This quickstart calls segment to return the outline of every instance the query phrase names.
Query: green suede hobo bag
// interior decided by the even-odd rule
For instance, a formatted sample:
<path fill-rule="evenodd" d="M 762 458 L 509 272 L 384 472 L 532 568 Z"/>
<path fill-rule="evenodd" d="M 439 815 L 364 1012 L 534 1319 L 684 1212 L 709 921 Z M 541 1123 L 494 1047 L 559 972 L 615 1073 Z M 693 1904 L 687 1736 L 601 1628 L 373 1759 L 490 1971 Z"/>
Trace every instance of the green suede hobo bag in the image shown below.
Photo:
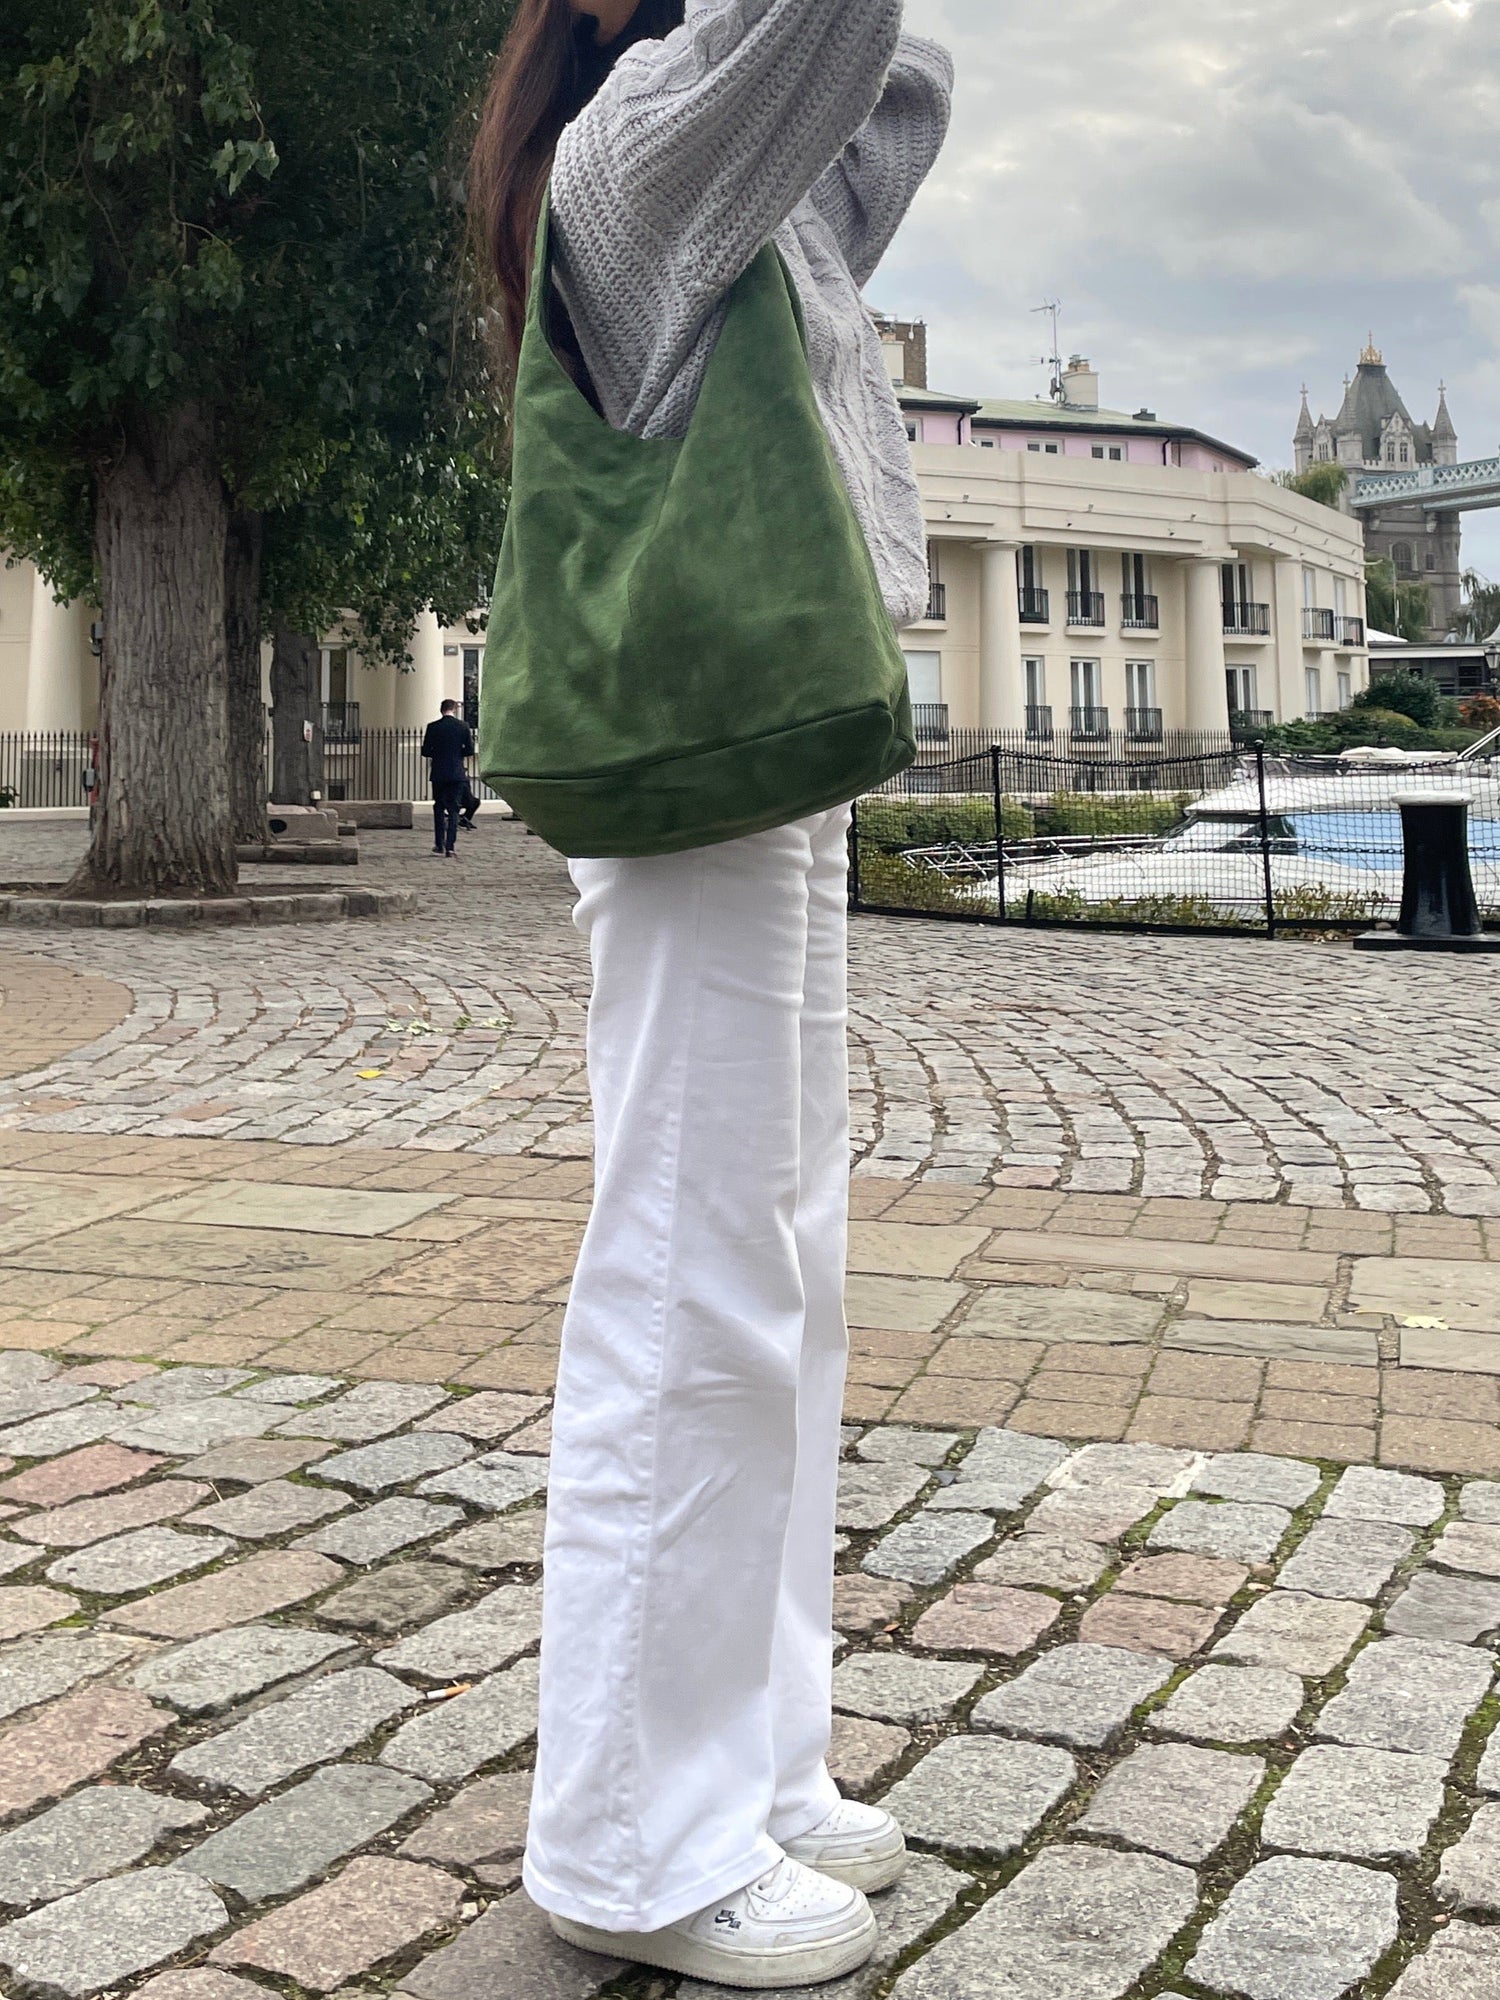
<path fill-rule="evenodd" d="M 544 203 L 517 372 L 510 507 L 488 622 L 479 729 L 481 774 L 529 826 L 567 857 L 653 856 L 728 841 L 843 804 L 905 768 L 916 757 L 904 661 L 865 540 L 816 407 L 799 301 L 776 246 L 767 244 L 735 285 L 686 437 L 646 441 L 611 428 L 556 358 L 547 331 L 551 223 Z"/>

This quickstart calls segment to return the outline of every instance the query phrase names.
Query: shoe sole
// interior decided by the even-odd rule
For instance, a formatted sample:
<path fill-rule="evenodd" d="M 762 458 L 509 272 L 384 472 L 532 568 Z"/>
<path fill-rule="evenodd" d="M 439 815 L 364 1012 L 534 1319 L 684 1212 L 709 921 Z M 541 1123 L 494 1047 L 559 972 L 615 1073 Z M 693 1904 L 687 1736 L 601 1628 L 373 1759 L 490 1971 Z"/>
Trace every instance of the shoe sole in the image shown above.
<path fill-rule="evenodd" d="M 850 1973 L 868 1962 L 878 1943 L 878 1925 L 871 1914 L 859 1930 L 839 1939 L 748 1954 L 714 1946 L 673 1931 L 620 1935 L 552 1915 L 549 1920 L 555 1935 L 578 1948 L 742 1990 L 768 1990 L 819 1985 Z"/>
<path fill-rule="evenodd" d="M 791 1842 L 785 1850 L 790 1857 L 834 1880 L 868 1894 L 877 1893 L 893 1886 L 906 1872 L 910 1859 L 903 1835 L 896 1833 L 889 1844 L 843 1859 L 836 1856 L 820 1857 L 811 1852 L 801 1852 L 796 1841 Z"/>
<path fill-rule="evenodd" d="M 893 1852 L 882 1856 L 867 1856 L 846 1862 L 834 1860 L 805 1862 L 818 1872 L 845 1885 L 859 1890 L 868 1895 L 888 1889 L 901 1879 L 907 1870 L 910 1858 L 903 1841 Z"/>

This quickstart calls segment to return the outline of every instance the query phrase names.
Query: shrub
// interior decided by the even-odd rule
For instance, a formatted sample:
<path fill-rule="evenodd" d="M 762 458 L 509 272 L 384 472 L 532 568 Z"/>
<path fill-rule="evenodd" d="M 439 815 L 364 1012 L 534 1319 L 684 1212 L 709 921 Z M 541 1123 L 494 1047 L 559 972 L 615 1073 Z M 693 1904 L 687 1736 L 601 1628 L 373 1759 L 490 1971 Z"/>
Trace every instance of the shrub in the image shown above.
<path fill-rule="evenodd" d="M 1257 921 L 1254 911 L 1242 915 L 1221 908 L 1207 899 L 1185 895 L 1160 894 L 1134 898 L 1088 899 L 1078 890 L 1028 894 L 1023 905 L 1018 901 L 1013 914 L 1037 921 L 1219 929 L 1239 927 Z"/>
<path fill-rule="evenodd" d="M 1432 727 L 1437 721 L 1441 696 L 1436 683 L 1420 674 L 1403 668 L 1379 675 L 1354 697 L 1353 708 L 1384 714 L 1399 713 L 1420 727 Z"/>
<path fill-rule="evenodd" d="M 1047 804 L 1036 807 L 1035 818 L 1038 835 L 1164 835 L 1182 821 L 1190 795 L 1180 794 L 1169 798 L 1148 794 L 1109 795 L 1086 793 L 1058 793 Z"/>
<path fill-rule="evenodd" d="M 992 842 L 995 837 L 994 801 L 986 795 L 956 795 L 949 797 L 913 798 L 878 795 L 861 800 L 858 807 L 858 827 L 862 848 L 894 854 L 910 848 Z M 1008 798 L 1002 801 L 1002 835 L 1007 841 L 1029 838 L 1033 831 L 1032 815 L 1020 802 Z"/>
<path fill-rule="evenodd" d="M 868 907 L 959 914 L 976 918 L 984 913 L 983 884 L 976 881 L 960 885 L 932 871 L 915 866 L 896 853 L 864 848 L 859 861 L 859 901 Z"/>

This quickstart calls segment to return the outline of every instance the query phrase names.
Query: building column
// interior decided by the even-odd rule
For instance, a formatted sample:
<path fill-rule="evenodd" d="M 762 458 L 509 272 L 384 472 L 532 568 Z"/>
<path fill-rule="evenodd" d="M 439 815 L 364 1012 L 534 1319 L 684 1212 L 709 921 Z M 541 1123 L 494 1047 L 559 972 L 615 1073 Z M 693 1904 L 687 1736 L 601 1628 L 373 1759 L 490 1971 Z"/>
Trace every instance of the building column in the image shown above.
<path fill-rule="evenodd" d="M 1186 588 L 1185 675 L 1185 726 L 1192 731 L 1226 732 L 1228 719 L 1221 565 L 1216 561 L 1198 559 L 1187 563 Z"/>
<path fill-rule="evenodd" d="M 66 605 L 56 603 L 50 583 L 34 571 L 27 662 L 25 727 L 28 732 L 82 731 L 93 727 L 97 719 L 97 670 L 90 648 L 91 609 L 82 599 Z"/>
<path fill-rule="evenodd" d="M 1271 708 L 1279 722 L 1299 718 L 1305 713 L 1302 571 L 1301 560 L 1277 560 L 1273 567 L 1274 689 L 1261 690 L 1262 706 Z"/>
<path fill-rule="evenodd" d="M 1017 572 L 1017 545 L 1001 541 L 981 544 L 980 672 L 979 676 L 980 726 L 987 729 L 1021 730 L 1025 725 L 1025 697 Z"/>
<path fill-rule="evenodd" d="M 397 674 L 395 686 L 394 726 L 398 728 L 419 728 L 436 718 L 445 695 L 443 637 L 435 614 L 429 607 L 420 614 L 413 633 L 411 649 L 413 663 L 411 669 Z"/>

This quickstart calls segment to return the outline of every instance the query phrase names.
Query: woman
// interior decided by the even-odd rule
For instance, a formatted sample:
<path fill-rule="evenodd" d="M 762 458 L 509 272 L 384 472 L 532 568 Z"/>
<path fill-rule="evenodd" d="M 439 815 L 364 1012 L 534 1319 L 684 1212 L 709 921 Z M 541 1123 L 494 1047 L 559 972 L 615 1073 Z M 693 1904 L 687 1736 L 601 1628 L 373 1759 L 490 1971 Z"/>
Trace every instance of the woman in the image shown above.
<path fill-rule="evenodd" d="M 841 1800 L 828 1775 L 834 1503 L 847 1340 L 842 1309 L 848 1182 L 845 887 L 847 806 L 759 835 L 665 857 L 572 863 L 595 978 L 587 1048 L 597 1127 L 596 1198 L 567 1313 L 554 1422 L 538 1757 L 524 1882 L 559 1934 L 577 1944 L 736 1987 L 813 1985 L 865 1962 L 877 1935 L 864 1892 L 893 1883 L 905 1862 L 901 1832 L 886 1812 Z M 513 353 L 520 340 L 539 206 L 551 176 L 553 341 L 611 426 L 647 439 L 683 436 L 717 339 L 727 291 L 773 239 L 800 295 L 817 403 L 897 625 L 920 616 L 927 600 L 924 527 L 906 437 L 877 336 L 859 296 L 941 146 L 953 73 L 942 49 L 902 34 L 898 0 L 524 0 L 495 76 L 475 157 L 474 188 Z"/>

